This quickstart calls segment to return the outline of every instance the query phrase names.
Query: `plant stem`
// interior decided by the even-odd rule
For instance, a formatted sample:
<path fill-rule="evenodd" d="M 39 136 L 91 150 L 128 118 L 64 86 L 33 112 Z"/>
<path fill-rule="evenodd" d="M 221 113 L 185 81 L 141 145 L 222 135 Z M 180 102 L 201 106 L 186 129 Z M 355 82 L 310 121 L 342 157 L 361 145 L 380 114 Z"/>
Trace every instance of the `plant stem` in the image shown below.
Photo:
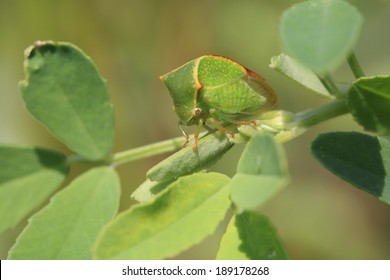
<path fill-rule="evenodd" d="M 328 74 L 327 74 L 323 76 L 319 75 L 317 75 L 321 82 L 324 86 L 329 92 L 332 95 L 336 97 L 342 97 L 343 95 L 338 88 L 334 82 L 332 77 Z"/>
<path fill-rule="evenodd" d="M 355 77 L 358 78 L 365 76 L 365 75 L 356 56 L 354 52 L 352 52 L 347 58 L 348 63 Z"/>
<path fill-rule="evenodd" d="M 240 126 L 238 129 L 241 135 L 250 138 L 259 133 L 269 132 L 273 133 L 276 141 L 280 143 L 288 142 L 304 133 L 308 128 L 319 123 L 338 116 L 348 113 L 348 110 L 345 99 L 339 99 L 325 104 L 316 108 L 309 109 L 298 113 L 294 113 L 283 111 L 271 111 L 264 120 L 260 120 L 256 121 L 256 127 L 249 125 Z M 245 142 L 247 140 L 246 139 L 238 139 L 235 143 Z"/>
<path fill-rule="evenodd" d="M 184 141 L 183 136 L 174 138 L 154 143 L 136 148 L 114 154 L 112 158 L 112 164 L 117 165 L 140 159 L 165 153 L 170 152 L 177 150 L 181 148 Z"/>
<path fill-rule="evenodd" d="M 343 99 L 337 100 L 327 103 L 326 104 L 316 108 L 306 110 L 295 114 L 293 124 L 300 127 L 307 128 L 314 125 L 329 119 L 348 113 L 348 109 L 346 105 L 346 101 Z"/>
<path fill-rule="evenodd" d="M 286 124 L 292 128 L 305 129 L 316 124 L 335 117 L 336 117 L 349 112 L 344 99 L 333 101 L 319 107 L 311 109 L 294 114 L 293 120 L 290 125 Z M 132 161 L 173 151 L 180 149 L 183 143 L 183 138 L 182 136 L 155 143 L 132 149 L 114 154 L 111 161 L 112 165 L 118 165 Z M 286 136 L 284 143 L 299 135 L 299 133 L 293 133 L 289 136 Z"/>
<path fill-rule="evenodd" d="M 313 125 L 338 116 L 348 112 L 344 99 L 340 99 L 326 104 L 319 107 L 293 114 L 293 120 L 288 121 L 284 124 L 292 131 L 287 130 L 283 137 L 282 136 L 280 142 L 286 142 L 300 135 L 300 132 Z M 100 162 L 92 162 L 75 155 L 68 158 L 69 163 L 79 162 L 84 163 L 110 164 L 114 166 L 141 159 L 169 152 L 175 151 L 181 148 L 183 143 L 183 136 L 174 138 L 150 144 L 114 154 L 110 159 L 103 160 Z"/>

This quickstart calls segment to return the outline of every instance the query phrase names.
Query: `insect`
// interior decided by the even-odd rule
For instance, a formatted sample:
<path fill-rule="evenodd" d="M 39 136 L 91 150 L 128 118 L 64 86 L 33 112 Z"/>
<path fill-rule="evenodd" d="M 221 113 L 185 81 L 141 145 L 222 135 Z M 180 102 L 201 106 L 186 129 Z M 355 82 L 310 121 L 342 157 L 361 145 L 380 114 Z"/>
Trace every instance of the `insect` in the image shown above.
<path fill-rule="evenodd" d="M 222 56 L 214 55 L 206 55 L 193 60 L 174 70 L 160 77 L 167 87 L 173 100 L 174 110 L 179 118 L 179 127 L 186 139 L 183 148 L 189 141 L 189 137 L 182 127 L 183 125 L 187 126 L 198 125 L 194 138 L 194 149 L 197 149 L 200 127 L 210 128 L 210 124 L 222 132 L 227 133 L 234 137 L 234 133 L 225 129 L 224 126 L 231 124 L 254 123 L 254 121 L 249 118 L 260 112 L 271 110 L 277 104 L 277 95 L 262 77 L 230 59 Z"/>

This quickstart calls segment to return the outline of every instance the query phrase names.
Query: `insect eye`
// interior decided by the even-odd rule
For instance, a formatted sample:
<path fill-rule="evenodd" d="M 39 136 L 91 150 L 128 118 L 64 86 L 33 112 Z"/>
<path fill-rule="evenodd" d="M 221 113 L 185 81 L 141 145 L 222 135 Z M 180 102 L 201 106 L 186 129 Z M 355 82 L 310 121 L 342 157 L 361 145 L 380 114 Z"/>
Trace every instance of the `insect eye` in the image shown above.
<path fill-rule="evenodd" d="M 197 115 L 201 114 L 202 111 L 201 108 L 194 108 L 192 111 L 192 115 L 195 116 L 199 116 Z"/>

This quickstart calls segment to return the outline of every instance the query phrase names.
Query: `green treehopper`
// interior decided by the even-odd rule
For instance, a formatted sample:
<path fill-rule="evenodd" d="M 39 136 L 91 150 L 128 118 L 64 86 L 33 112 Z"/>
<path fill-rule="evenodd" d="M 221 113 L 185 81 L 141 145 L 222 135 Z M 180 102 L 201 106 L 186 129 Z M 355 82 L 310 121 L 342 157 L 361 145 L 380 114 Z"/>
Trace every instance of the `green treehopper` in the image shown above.
<path fill-rule="evenodd" d="M 225 57 L 214 55 L 206 55 L 193 60 L 174 70 L 160 77 L 167 87 L 173 100 L 174 105 L 174 109 L 179 118 L 179 126 L 186 139 L 184 146 L 189 142 L 188 134 L 182 129 L 182 125 L 198 125 L 198 128 L 204 126 L 209 129 L 211 125 L 223 132 L 234 136 L 234 133 L 225 129 L 224 126 L 233 124 L 237 125 L 245 123 L 254 123 L 250 116 L 255 117 L 258 113 L 271 110 L 277 104 L 277 96 L 270 86 L 266 83 L 262 77 L 230 59 Z M 195 150 L 197 147 L 200 129 L 196 130 L 194 148 Z"/>

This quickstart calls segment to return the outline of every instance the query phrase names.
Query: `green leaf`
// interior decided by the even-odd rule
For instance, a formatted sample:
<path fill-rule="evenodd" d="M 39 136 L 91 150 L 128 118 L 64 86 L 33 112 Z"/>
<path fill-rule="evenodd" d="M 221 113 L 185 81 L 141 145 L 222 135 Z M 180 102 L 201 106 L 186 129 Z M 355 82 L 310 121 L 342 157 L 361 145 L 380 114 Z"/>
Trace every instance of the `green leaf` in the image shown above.
<path fill-rule="evenodd" d="M 356 43 L 358 39 L 362 24 L 363 19 L 360 13 L 356 8 L 345 1 L 341 0 L 311 0 L 297 4 L 286 10 L 282 16 L 280 29 L 282 41 L 288 54 L 314 71 L 318 73 L 328 72 L 336 68 L 345 58 L 350 52 Z"/>
<path fill-rule="evenodd" d="M 287 183 L 286 178 L 281 178 L 263 175 L 258 175 L 236 174 L 232 179 L 232 187 L 231 192 L 232 200 L 239 209 L 254 209 L 259 207 L 267 202 L 283 189 Z"/>
<path fill-rule="evenodd" d="M 77 178 L 65 189 L 60 192 L 53 197 L 49 205 L 47 206 L 29 220 L 29 224 L 18 238 L 16 243 L 11 250 L 9 254 L 9 259 L 92 259 L 91 247 L 95 241 L 97 235 L 105 224 L 113 218 L 117 211 L 119 205 L 120 187 L 119 179 L 115 171 L 109 167 L 100 167 L 91 170 Z"/>
<path fill-rule="evenodd" d="M 162 182 L 171 180 L 186 175 L 206 169 L 216 162 L 217 160 L 221 158 L 223 154 L 229 150 L 233 145 L 225 134 L 218 132 L 207 136 L 199 140 L 198 149 L 194 151 L 193 147 L 188 146 L 162 161 L 147 172 L 147 177 L 152 181 Z"/>
<path fill-rule="evenodd" d="M 219 223 L 224 217 L 230 205 L 229 194 L 229 185 L 230 179 L 224 175 L 216 173 L 196 173 L 180 178 L 174 182 L 151 203 L 147 203 L 136 206 L 122 213 L 112 222 L 107 226 L 98 239 L 95 249 L 95 258 L 100 259 L 158 259 L 171 257 L 199 242 L 207 236 L 214 232 Z"/>
<path fill-rule="evenodd" d="M 255 212 L 245 211 L 243 213 L 239 214 L 232 218 L 221 241 L 219 250 L 217 254 L 217 259 L 224 260 L 273 260 L 288 259 L 287 254 L 276 230 L 268 218 Z"/>
<path fill-rule="evenodd" d="M 219 249 L 217 253 L 216 259 L 221 260 L 249 260 L 248 256 L 242 250 L 241 252 L 239 248 L 241 244 L 241 240 L 238 234 L 236 223 L 236 217 L 234 216 L 230 221 L 220 243 Z"/>
<path fill-rule="evenodd" d="M 1 215 L 0 224 L 0 233 L 7 229 L 15 226 L 33 210 L 47 199 L 51 193 L 58 188 L 68 172 L 68 168 L 65 156 L 56 152 L 44 149 L 29 147 L 0 146 L 0 211 Z"/>
<path fill-rule="evenodd" d="M 354 82 L 349 92 L 348 91 L 347 105 L 355 120 L 367 130 L 375 132 L 384 135 L 390 135 L 390 76 L 376 76 L 374 77 L 369 77 L 361 78 Z"/>
<path fill-rule="evenodd" d="M 323 166 L 339 177 L 357 187 L 377 197 L 390 205 L 390 142 L 387 138 L 376 137 L 354 132 L 333 132 L 319 135 L 312 143 L 312 155 L 323 164 Z"/>
<path fill-rule="evenodd" d="M 27 108 L 34 117 L 47 127 L 50 132 L 75 152 L 89 160 L 98 160 L 106 158 L 112 149 L 114 130 L 114 115 L 107 91 L 106 84 L 92 60 L 76 47 L 67 43 L 40 42 L 26 50 L 24 67 L 26 79 L 20 83 L 20 91 Z"/>
<path fill-rule="evenodd" d="M 287 183 L 288 179 L 287 168 L 284 154 L 280 145 L 276 143 L 272 136 L 267 134 L 258 134 L 251 139 L 247 144 L 238 164 L 237 170 L 237 174 L 233 177 L 231 185 L 231 199 L 239 209 L 251 209 L 259 207 L 267 201 L 283 188 Z"/>
<path fill-rule="evenodd" d="M 315 73 L 301 64 L 291 57 L 285 54 L 280 54 L 279 56 L 275 56 L 271 58 L 270 67 L 291 79 L 304 87 L 312 92 L 327 98 L 334 98 L 327 90 L 323 85 Z"/>
<path fill-rule="evenodd" d="M 271 260 L 287 259 L 287 254 L 279 237 L 276 230 L 268 218 L 255 212 L 249 211 L 245 211 L 242 213 L 237 215 L 235 224 L 237 228 L 238 234 L 241 240 L 240 251 L 243 251 L 251 260 L 258 260 L 262 259 Z"/>

